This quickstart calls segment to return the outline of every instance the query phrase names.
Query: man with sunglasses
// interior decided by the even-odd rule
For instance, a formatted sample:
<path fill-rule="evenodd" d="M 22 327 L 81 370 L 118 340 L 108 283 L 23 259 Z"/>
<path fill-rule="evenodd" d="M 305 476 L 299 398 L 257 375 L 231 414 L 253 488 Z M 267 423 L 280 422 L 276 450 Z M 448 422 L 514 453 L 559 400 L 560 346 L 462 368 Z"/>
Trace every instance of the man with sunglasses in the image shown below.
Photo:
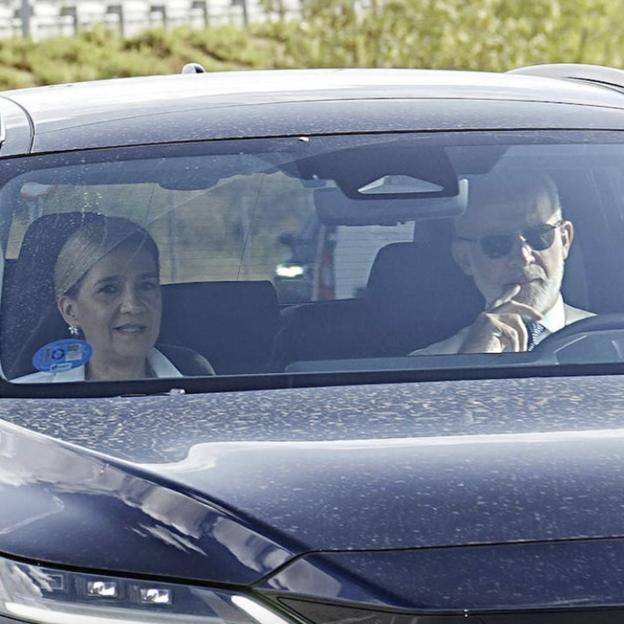
<path fill-rule="evenodd" d="M 510 170 L 491 177 L 471 180 L 468 209 L 456 222 L 452 253 L 455 261 L 465 274 L 471 276 L 486 302 L 485 309 L 472 324 L 448 339 L 416 352 L 415 354 L 491 353 L 528 351 L 544 338 L 569 324 L 593 314 L 565 304 L 560 293 L 565 265 L 574 237 L 573 223 L 564 219 L 555 183 L 543 173 L 529 173 Z"/>

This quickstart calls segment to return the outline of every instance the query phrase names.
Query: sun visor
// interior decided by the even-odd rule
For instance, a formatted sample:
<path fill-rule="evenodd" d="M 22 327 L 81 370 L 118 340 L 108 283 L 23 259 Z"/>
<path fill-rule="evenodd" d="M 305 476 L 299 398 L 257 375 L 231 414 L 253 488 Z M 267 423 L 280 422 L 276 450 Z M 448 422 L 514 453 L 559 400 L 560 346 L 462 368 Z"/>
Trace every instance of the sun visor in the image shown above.
<path fill-rule="evenodd" d="M 465 212 L 468 200 L 469 181 L 463 178 L 458 181 L 458 194 L 450 197 L 425 197 L 417 200 L 411 192 L 407 198 L 397 198 L 394 194 L 390 200 L 387 195 L 377 199 L 370 196 L 365 199 L 350 199 L 337 188 L 317 189 L 314 193 L 314 201 L 319 219 L 324 225 L 369 225 L 374 224 L 389 225 L 422 219 L 445 218 L 457 216 Z"/>

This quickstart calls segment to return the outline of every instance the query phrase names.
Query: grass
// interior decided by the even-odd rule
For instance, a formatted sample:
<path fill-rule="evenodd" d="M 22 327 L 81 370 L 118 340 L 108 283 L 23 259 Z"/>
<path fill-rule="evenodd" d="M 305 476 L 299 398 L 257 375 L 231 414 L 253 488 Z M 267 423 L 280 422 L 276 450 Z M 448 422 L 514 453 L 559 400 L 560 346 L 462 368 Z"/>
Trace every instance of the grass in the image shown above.
<path fill-rule="evenodd" d="M 243 69 L 321 67 L 423 67 L 503 71 L 517 66 L 551 62 L 580 62 L 624 67 L 624 4 L 618 0 L 543 0 L 539 2 L 502 0 L 369 0 L 370 9 L 358 12 L 352 0 L 305 0 L 302 19 L 295 22 L 278 19 L 247 27 L 223 26 L 200 31 L 183 28 L 169 31 L 149 30 L 131 38 L 123 39 L 101 27 L 72 38 L 61 37 L 35 42 L 18 39 L 0 40 L 0 89 L 104 78 L 179 72 L 183 64 L 190 61 L 202 63 L 208 71 Z M 270 15 L 277 16 L 275 2 L 265 0 L 264 4 Z"/>

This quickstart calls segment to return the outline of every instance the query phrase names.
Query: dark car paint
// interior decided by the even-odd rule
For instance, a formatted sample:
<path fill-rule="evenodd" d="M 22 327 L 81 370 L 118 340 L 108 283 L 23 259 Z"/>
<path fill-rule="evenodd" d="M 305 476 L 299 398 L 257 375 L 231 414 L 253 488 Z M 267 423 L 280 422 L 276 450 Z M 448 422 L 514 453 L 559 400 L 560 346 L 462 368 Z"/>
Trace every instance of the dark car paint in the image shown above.
<path fill-rule="evenodd" d="M 32 560 L 86 568 L 229 583 L 248 584 L 285 562 L 295 552 L 301 551 L 294 541 L 279 534 L 279 544 L 273 530 L 213 502 L 203 495 L 140 470 L 63 444 L 3 422 L 0 426 L 0 495 L 3 511 L 0 515 L 0 552 Z"/>
<path fill-rule="evenodd" d="M 354 132 L 380 132 L 443 129 L 548 128 L 623 129 L 624 98 L 621 93 L 602 86 L 541 78 L 478 73 L 366 70 L 324 70 L 317 72 L 278 71 L 262 73 L 262 83 L 254 82 L 255 72 L 157 77 L 64 85 L 4 92 L 3 96 L 25 108 L 31 116 L 35 134 L 33 152 L 42 152 L 192 140 Z"/>
<path fill-rule="evenodd" d="M 593 602 L 606 606 L 619 606 L 624 589 L 624 540 L 580 540 L 576 541 L 547 542 L 375 552 L 358 552 L 314 554 L 301 557 L 255 587 L 275 597 L 291 595 L 303 599 L 360 602 L 391 609 L 466 611 L 552 607 L 557 605 L 580 606 Z"/>
<path fill-rule="evenodd" d="M 245 583 L 256 580 L 283 564 L 288 557 L 312 550 L 379 550 L 624 536 L 624 378 L 610 377 L 487 380 L 220 393 L 204 395 L 97 399 L 3 400 L 0 405 L 2 419 L 80 446 L 68 449 L 53 440 L 3 424 L 1 456 L 5 481 L 2 500 L 19 515 L 1 518 L 0 550 L 68 565 Z M 215 518 L 228 517 L 237 546 L 229 551 L 214 533 Z M 161 512 L 154 512 L 142 501 L 165 500 Z M 50 535 L 72 535 L 72 550 Z M 94 456 L 82 446 L 118 459 Z M 218 554 L 218 572 L 210 559 Z"/>
<path fill-rule="evenodd" d="M 28 429 L 0 423 L 0 552 L 57 565 L 242 585 L 257 583 L 258 589 L 411 608 L 453 608 L 497 604 L 554 605 L 577 600 L 610 605 L 621 593 L 621 542 L 613 538 L 624 536 L 624 379 L 618 376 L 533 379 L 499 379 L 100 399 L 1 399 L 0 418 Z M 0 102 L 8 133 L 0 157 L 27 153 L 34 138 L 34 152 L 204 139 L 342 132 L 447 129 L 527 128 L 624 129 L 623 96 L 606 88 L 524 77 L 488 77 L 481 86 L 434 85 L 358 87 L 354 75 L 346 87 L 300 93 L 283 88 L 280 93 L 218 90 L 220 75 L 161 78 L 54 87 L 10 92 Z M 28 110 L 36 135 L 31 134 L 28 118 L 14 102 Z M 371 79 L 367 71 L 361 74 L 362 85 Z"/>
<path fill-rule="evenodd" d="M 124 119 L 39 133 L 34 138 L 33 152 L 38 153 L 61 150 L 98 148 L 110 145 L 110 137 L 115 136 L 115 145 L 126 146 L 153 143 L 219 139 L 366 132 L 373 128 L 378 132 L 448 129 L 452 130 L 521 128 L 624 129 L 624 110 L 564 104 L 537 103 L 530 105 L 524 102 L 449 100 L 428 101 L 418 100 L 388 101 L 364 100 L 348 103 L 343 101 L 329 102 L 280 103 L 260 106 L 244 105 L 239 107 L 177 111 L 155 115 L 143 114 L 131 120 Z"/>

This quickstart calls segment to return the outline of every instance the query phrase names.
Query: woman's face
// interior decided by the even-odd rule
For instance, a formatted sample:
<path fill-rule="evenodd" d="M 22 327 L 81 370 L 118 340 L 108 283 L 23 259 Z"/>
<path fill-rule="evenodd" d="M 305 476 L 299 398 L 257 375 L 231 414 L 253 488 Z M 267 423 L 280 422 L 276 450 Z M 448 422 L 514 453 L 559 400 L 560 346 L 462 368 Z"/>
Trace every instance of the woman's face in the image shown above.
<path fill-rule="evenodd" d="M 103 364 L 124 366 L 133 361 L 144 360 L 156 341 L 160 330 L 161 314 L 161 295 L 156 261 L 146 249 L 131 243 L 116 248 L 96 263 L 85 275 L 75 298 L 65 295 L 59 299 L 59 307 L 66 322 L 81 329 L 87 342 L 92 346 L 94 355 Z"/>

